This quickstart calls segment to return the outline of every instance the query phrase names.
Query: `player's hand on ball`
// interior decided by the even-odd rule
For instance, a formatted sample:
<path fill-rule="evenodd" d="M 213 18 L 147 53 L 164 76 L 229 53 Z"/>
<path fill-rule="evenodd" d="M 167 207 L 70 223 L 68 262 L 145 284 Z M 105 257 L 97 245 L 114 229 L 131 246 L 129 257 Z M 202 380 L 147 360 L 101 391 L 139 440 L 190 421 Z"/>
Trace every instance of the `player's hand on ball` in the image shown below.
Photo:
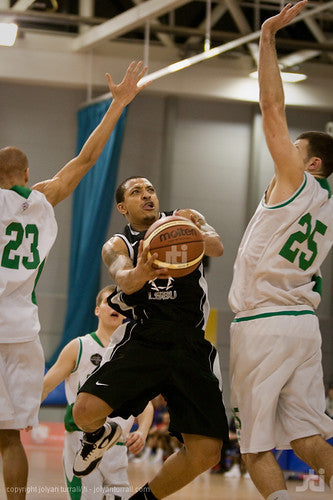
<path fill-rule="evenodd" d="M 144 249 L 149 248 L 147 256 L 148 261 L 153 258 L 154 266 L 168 269 L 170 277 L 176 278 L 185 276 L 193 271 L 200 265 L 204 252 L 204 246 L 202 232 L 191 220 L 191 210 L 184 210 L 188 217 L 176 216 L 168 216 L 160 218 L 150 226 L 145 235 L 143 246 Z M 200 218 L 200 213 L 193 213 L 194 217 Z"/>
<path fill-rule="evenodd" d="M 200 220 L 197 215 L 191 214 L 190 219 L 193 223 L 200 231 L 203 235 L 203 231 L 201 230 L 202 226 L 201 218 Z"/>
<path fill-rule="evenodd" d="M 154 263 L 158 255 L 154 252 L 148 259 L 148 251 L 149 251 L 148 247 L 143 248 L 143 241 L 140 241 L 138 253 L 137 265 L 136 267 L 140 275 L 144 276 L 148 282 L 149 281 L 158 278 L 167 278 L 169 275 L 169 270 L 165 268 L 158 268 Z"/>

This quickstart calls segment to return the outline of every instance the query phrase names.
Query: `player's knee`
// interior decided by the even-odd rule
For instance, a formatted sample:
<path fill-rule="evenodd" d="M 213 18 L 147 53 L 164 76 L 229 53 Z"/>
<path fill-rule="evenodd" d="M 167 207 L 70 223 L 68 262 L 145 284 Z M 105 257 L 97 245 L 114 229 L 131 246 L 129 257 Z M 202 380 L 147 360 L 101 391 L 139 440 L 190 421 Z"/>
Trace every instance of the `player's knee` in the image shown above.
<path fill-rule="evenodd" d="M 72 412 L 74 421 L 77 426 L 82 429 L 84 428 L 87 421 L 89 421 L 89 417 L 88 406 L 86 399 L 79 394 L 74 404 Z"/>
<path fill-rule="evenodd" d="M 246 454 L 241 454 L 241 456 L 247 468 L 250 468 L 253 463 L 257 458 L 257 454 L 253 454 L 245 453 Z"/>
<path fill-rule="evenodd" d="M 252 469 L 250 468 L 254 467 L 263 460 L 267 459 L 267 457 L 271 458 L 273 456 L 272 455 L 271 451 L 264 451 L 266 452 L 251 453 L 247 453 L 241 454 L 242 459 L 244 462 L 247 469 Z"/>
<path fill-rule="evenodd" d="M 73 407 L 73 418 L 76 425 L 82 430 L 87 432 L 91 432 L 91 427 L 97 426 L 96 428 L 100 427 L 104 422 L 106 417 L 112 412 L 112 408 L 106 403 L 101 399 L 91 394 L 87 393 L 79 393 Z"/>
<path fill-rule="evenodd" d="M 326 446 L 329 446 L 321 435 L 313 435 L 306 437 L 302 438 L 291 441 L 291 446 L 294 452 L 298 457 L 307 462 L 309 459 L 321 454 L 324 450 Z"/>
<path fill-rule="evenodd" d="M 209 468 L 213 467 L 220 462 L 221 458 L 222 441 L 216 440 L 209 448 L 208 461 L 209 459 Z"/>
<path fill-rule="evenodd" d="M 215 439 L 208 439 L 201 442 L 200 445 L 191 450 L 192 458 L 199 470 L 204 471 L 215 466 L 216 464 L 220 462 L 221 456 L 222 441 Z"/>
<path fill-rule="evenodd" d="M 294 440 L 290 443 L 293 450 L 296 454 L 301 454 L 305 452 L 305 454 L 308 450 L 312 451 L 316 448 L 313 447 L 320 442 L 322 438 L 317 435 L 313 435 L 315 436 L 311 436 Z"/>
<path fill-rule="evenodd" d="M 20 432 L 17 430 L 0 430 L 0 450 L 2 451 L 12 446 L 15 446 L 21 443 L 20 438 Z"/>

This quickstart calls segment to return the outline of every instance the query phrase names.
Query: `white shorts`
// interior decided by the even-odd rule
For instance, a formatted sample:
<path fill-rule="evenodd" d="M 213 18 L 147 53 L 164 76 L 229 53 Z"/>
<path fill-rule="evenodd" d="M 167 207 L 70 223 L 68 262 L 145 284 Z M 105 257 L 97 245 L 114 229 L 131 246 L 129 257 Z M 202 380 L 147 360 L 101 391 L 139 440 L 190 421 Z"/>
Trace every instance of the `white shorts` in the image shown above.
<path fill-rule="evenodd" d="M 38 414 L 40 406 L 45 364 L 43 350 L 38 336 L 35 340 L 21 343 L 16 343 L 0 344 L 0 429 L 22 429 L 28 426 L 38 426 Z"/>
<path fill-rule="evenodd" d="M 256 453 L 273 449 L 290 449 L 290 441 L 320 433 L 325 439 L 333 436 L 333 421 L 325 413 L 325 395 L 321 362 L 321 337 L 317 318 L 314 314 L 299 315 L 283 315 L 233 322 L 231 326 L 231 353 L 230 365 L 231 387 L 231 402 L 238 431 L 241 453 Z"/>
<path fill-rule="evenodd" d="M 80 446 L 80 439 L 82 439 L 82 432 L 78 431 L 70 432 L 66 431 L 63 458 L 63 462 L 67 491 L 67 495 L 69 499 L 82 500 L 104 500 L 102 499 L 112 500 L 116 497 L 123 499 L 128 499 L 131 495 L 130 486 L 127 473 L 128 462 L 126 445 L 116 445 L 109 449 L 104 455 L 97 468 L 88 475 L 79 479 L 73 475 L 73 466 L 75 455 Z"/>

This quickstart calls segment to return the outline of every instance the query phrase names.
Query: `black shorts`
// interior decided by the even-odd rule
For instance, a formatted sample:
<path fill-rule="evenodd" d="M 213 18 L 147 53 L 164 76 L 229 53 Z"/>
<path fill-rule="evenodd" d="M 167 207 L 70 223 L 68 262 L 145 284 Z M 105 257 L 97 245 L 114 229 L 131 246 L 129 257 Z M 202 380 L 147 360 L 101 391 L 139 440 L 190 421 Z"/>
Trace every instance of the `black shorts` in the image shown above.
<path fill-rule="evenodd" d="M 117 331 L 115 336 L 119 340 L 98 369 L 93 372 L 79 391 L 93 394 L 105 401 L 114 410 L 110 416 L 120 416 L 124 418 L 141 413 L 149 401 L 161 393 L 165 397 L 170 415 L 170 432 L 178 436 L 182 433 L 186 433 L 219 438 L 226 440 L 228 436 L 228 425 L 218 380 L 212 370 L 212 355 L 214 348 L 204 337 L 203 332 L 193 329 L 181 329 L 175 324 L 168 328 L 162 323 L 151 323 L 144 325 L 131 322 L 122 325 Z"/>

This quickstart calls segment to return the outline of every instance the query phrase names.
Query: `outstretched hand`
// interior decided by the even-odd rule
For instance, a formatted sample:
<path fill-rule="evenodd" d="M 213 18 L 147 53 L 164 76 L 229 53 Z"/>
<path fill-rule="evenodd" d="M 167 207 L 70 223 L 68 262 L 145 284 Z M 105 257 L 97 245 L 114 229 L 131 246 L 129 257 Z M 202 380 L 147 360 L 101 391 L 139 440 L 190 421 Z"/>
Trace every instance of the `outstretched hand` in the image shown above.
<path fill-rule="evenodd" d="M 290 23 L 303 9 L 307 5 L 308 0 L 302 0 L 293 5 L 289 3 L 282 9 L 280 13 L 266 20 L 263 24 L 262 28 L 270 31 L 274 34 L 281 29 Z"/>
<path fill-rule="evenodd" d="M 148 86 L 151 82 L 149 81 L 139 87 L 138 83 L 145 74 L 148 68 L 144 66 L 142 61 L 138 62 L 132 61 L 128 68 L 124 77 L 120 84 L 115 84 L 110 74 L 106 73 L 109 89 L 114 99 L 121 101 L 124 106 L 130 103 L 134 98 L 140 91 Z"/>

